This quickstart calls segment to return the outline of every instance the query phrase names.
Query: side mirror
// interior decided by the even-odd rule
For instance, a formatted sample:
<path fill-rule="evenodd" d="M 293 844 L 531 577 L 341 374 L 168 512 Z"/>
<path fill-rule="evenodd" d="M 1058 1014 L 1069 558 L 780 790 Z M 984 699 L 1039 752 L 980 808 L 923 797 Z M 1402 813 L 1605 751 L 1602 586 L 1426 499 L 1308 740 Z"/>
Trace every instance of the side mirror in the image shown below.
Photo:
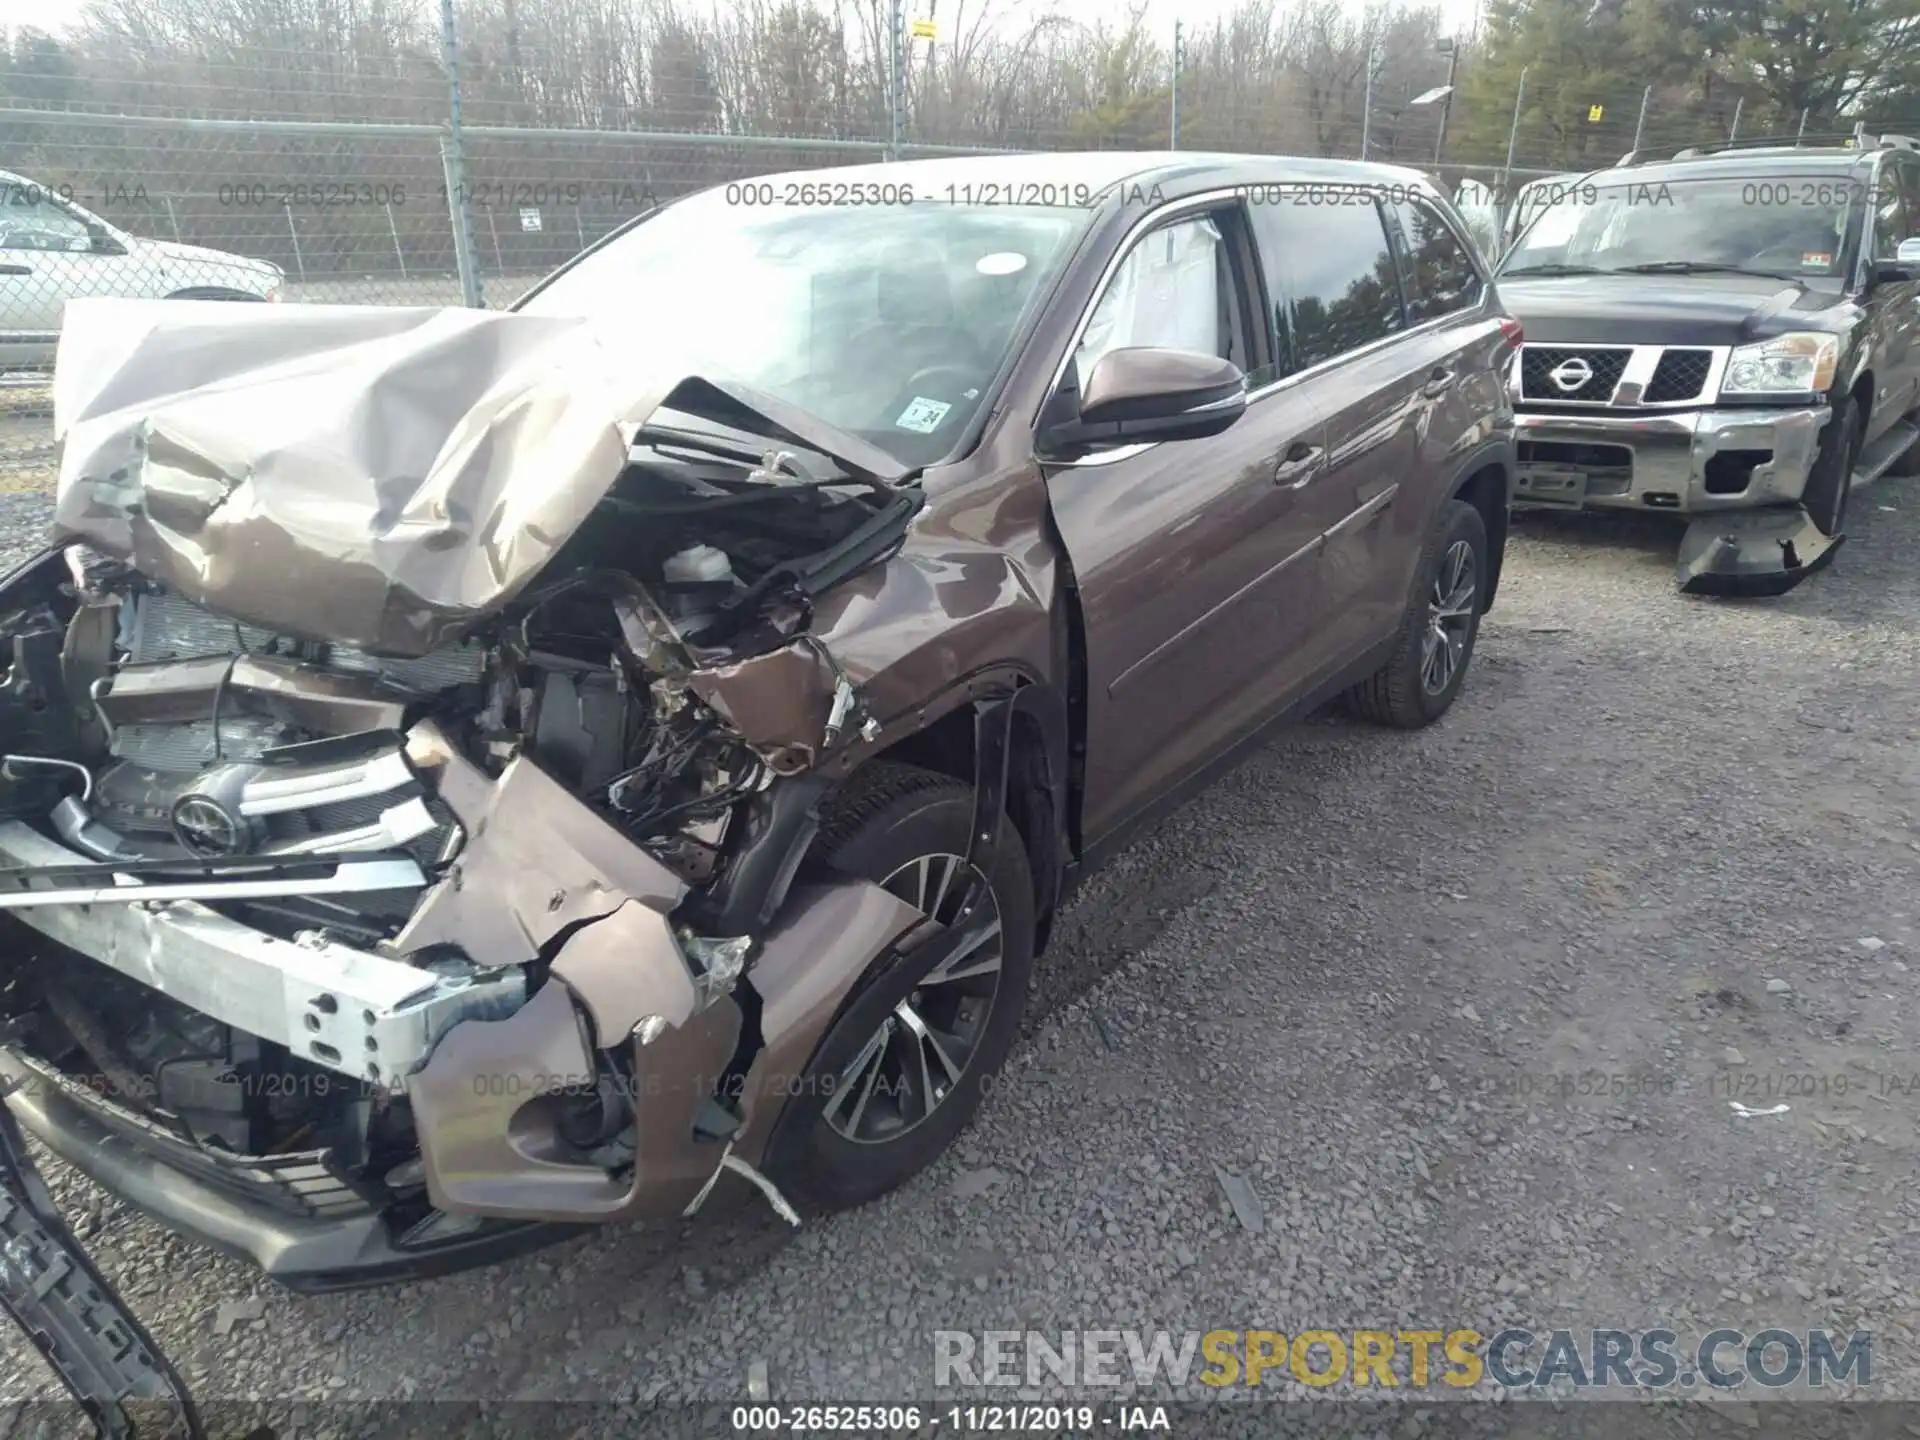
<path fill-rule="evenodd" d="M 1920 271 L 1920 237 L 1901 240 L 1896 252 L 1895 263 L 1902 267 L 1909 267 Z"/>
<path fill-rule="evenodd" d="M 1077 415 L 1048 427 L 1041 436 L 1046 449 L 1071 449 L 1099 443 L 1144 443 L 1208 437 L 1227 430 L 1246 412 L 1247 377 L 1234 362 L 1198 352 L 1160 347 L 1125 347 L 1102 354 L 1083 384 Z"/>

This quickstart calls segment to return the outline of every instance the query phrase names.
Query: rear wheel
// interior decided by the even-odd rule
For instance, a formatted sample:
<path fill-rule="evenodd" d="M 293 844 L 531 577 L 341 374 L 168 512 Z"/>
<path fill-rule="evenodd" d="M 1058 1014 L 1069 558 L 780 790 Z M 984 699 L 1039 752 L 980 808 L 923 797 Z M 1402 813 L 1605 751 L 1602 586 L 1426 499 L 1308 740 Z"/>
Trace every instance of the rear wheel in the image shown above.
<path fill-rule="evenodd" d="M 1852 395 L 1836 400 L 1803 492 L 1802 503 L 1816 527 L 1827 537 L 1838 536 L 1843 528 L 1851 487 L 1853 469 L 1860 449 L 1864 418 Z"/>
<path fill-rule="evenodd" d="M 1461 500 L 1447 502 L 1423 552 L 1414 594 L 1405 614 L 1394 653 L 1379 671 L 1346 693 L 1346 706 L 1361 718 L 1400 728 L 1418 728 L 1436 721 L 1451 706 L 1463 683 L 1475 644 L 1489 562 L 1486 526 L 1478 510 Z"/>
<path fill-rule="evenodd" d="M 1003 815 L 991 863 L 984 875 L 966 859 L 974 804 L 973 787 L 932 772 L 882 760 L 853 778 L 815 842 L 814 864 L 874 881 L 944 927 L 955 924 L 973 882 L 985 882 L 985 894 L 958 947 L 938 944 L 945 932 L 903 954 L 887 953 L 856 983 L 789 1103 L 768 1155 L 768 1169 L 792 1198 L 817 1212 L 859 1206 L 892 1190 L 937 1158 L 970 1121 L 1015 1038 L 1032 974 L 1034 931 L 1033 885 L 1020 835 Z"/>

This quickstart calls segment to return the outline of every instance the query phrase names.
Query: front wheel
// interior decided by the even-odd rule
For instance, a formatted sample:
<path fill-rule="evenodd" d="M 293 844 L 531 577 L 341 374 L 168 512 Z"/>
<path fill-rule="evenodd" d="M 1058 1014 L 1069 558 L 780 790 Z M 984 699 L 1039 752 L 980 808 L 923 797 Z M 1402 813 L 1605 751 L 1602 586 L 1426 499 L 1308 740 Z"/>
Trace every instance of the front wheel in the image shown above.
<path fill-rule="evenodd" d="M 1346 693 L 1347 707 L 1361 718 L 1406 730 L 1434 723 L 1450 707 L 1461 688 L 1474 649 L 1483 602 L 1489 545 L 1484 521 L 1473 505 L 1451 499 L 1442 511 L 1422 553 L 1414 594 L 1402 621 L 1395 650 L 1381 669 Z"/>
<path fill-rule="evenodd" d="M 981 904 L 962 934 L 936 932 L 936 941 L 882 956 L 853 988 L 780 1121 L 766 1160 L 769 1173 L 794 1200 L 818 1212 L 855 1207 L 889 1192 L 936 1159 L 970 1121 L 1015 1039 L 1031 976 L 1035 928 L 1032 878 L 1018 831 L 1003 815 L 989 870 L 983 876 L 967 859 L 974 801 L 973 787 L 916 767 L 880 760 L 855 776 L 836 801 L 811 852 L 814 866 L 872 880 L 944 927 L 955 924 L 973 881 L 986 883 Z"/>

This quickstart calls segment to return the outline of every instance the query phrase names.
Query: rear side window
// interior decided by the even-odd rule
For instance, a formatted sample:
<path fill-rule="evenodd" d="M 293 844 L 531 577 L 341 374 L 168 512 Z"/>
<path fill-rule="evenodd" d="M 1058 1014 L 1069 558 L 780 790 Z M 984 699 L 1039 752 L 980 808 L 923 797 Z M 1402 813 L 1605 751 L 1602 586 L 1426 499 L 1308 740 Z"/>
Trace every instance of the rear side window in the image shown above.
<path fill-rule="evenodd" d="M 1482 283 L 1474 264 L 1458 237 L 1434 208 L 1416 197 L 1395 203 L 1406 247 L 1402 267 L 1408 323 L 1418 324 L 1473 307 L 1481 299 Z"/>
<path fill-rule="evenodd" d="M 1296 194 L 1264 194 L 1249 209 L 1272 300 L 1281 374 L 1309 368 L 1384 338 L 1405 327 L 1398 276 L 1379 205 L 1369 190 L 1342 191 L 1320 185 L 1300 188 Z"/>
<path fill-rule="evenodd" d="M 1874 254 L 1877 259 L 1892 260 L 1901 241 L 1909 237 L 1909 222 L 1901 178 L 1905 167 L 1890 161 L 1882 170 L 1875 195 L 1874 230 Z"/>

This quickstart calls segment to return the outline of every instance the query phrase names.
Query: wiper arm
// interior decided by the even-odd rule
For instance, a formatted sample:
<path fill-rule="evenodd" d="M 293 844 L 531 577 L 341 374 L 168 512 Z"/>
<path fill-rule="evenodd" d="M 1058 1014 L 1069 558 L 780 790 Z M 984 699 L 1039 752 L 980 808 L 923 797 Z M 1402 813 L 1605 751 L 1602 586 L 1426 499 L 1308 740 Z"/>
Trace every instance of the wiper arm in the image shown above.
<path fill-rule="evenodd" d="M 1534 274 L 1547 275 L 1567 275 L 1608 273 L 1596 267 L 1585 265 L 1552 262 L 1513 267 L 1499 272 L 1495 279 L 1516 275 Z"/>
<path fill-rule="evenodd" d="M 1611 273 L 1652 274 L 1724 273 L 1773 279 L 1794 284 L 1802 289 L 1806 288 L 1803 280 L 1795 275 L 1734 265 L 1676 260 L 1645 263 L 1615 267 Z"/>

